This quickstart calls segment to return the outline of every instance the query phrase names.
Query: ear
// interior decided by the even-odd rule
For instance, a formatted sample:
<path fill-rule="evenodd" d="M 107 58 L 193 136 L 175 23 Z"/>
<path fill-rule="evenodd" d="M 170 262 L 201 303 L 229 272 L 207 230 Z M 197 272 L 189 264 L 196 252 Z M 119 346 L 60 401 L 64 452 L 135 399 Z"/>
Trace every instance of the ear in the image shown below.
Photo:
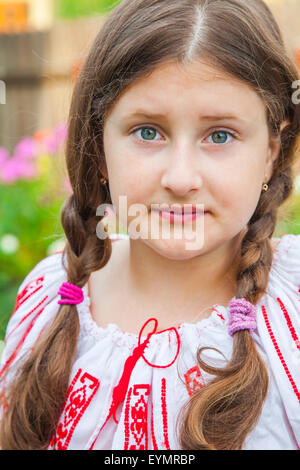
<path fill-rule="evenodd" d="M 280 132 L 278 136 L 274 137 L 270 137 L 268 152 L 267 161 L 266 159 L 265 178 L 265 182 L 267 182 L 271 179 L 273 171 L 273 167 L 274 163 L 277 159 L 278 158 L 280 153 L 281 139 L 281 133 L 284 128 L 290 124 L 290 120 L 286 120 L 284 121 L 283 121 L 280 127 Z"/>

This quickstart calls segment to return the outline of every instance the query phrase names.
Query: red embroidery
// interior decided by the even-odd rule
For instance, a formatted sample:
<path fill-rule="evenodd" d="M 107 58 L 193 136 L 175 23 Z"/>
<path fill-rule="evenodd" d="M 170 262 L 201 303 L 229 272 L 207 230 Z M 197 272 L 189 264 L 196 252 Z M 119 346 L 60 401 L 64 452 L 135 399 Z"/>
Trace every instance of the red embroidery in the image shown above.
<path fill-rule="evenodd" d="M 37 319 L 41 314 L 43 312 L 44 308 L 42 308 L 33 319 L 25 333 L 18 344 L 16 348 L 8 359 L 5 363 L 0 371 L 0 378 L 4 372 L 15 358 L 17 354 L 21 348 L 27 337 L 29 333 L 33 327 Z M 44 300 L 39 304 L 40 305 Z"/>
<path fill-rule="evenodd" d="M 162 377 L 161 392 L 161 400 L 162 408 L 163 426 L 164 444 L 167 450 L 170 450 L 170 446 L 168 436 L 168 427 L 166 399 L 166 379 Z"/>
<path fill-rule="evenodd" d="M 86 372 L 82 373 L 82 369 L 79 369 L 68 389 L 66 403 L 61 416 L 57 429 L 55 447 L 58 450 L 66 450 L 69 444 L 75 429 L 79 421 L 86 410 L 99 387 L 100 383 L 98 379 Z M 54 438 L 50 444 L 50 445 L 54 445 Z"/>
<path fill-rule="evenodd" d="M 125 427 L 124 431 L 125 433 L 125 438 L 124 449 L 127 450 L 128 450 L 129 445 L 130 431 L 129 424 L 130 406 L 130 402 L 132 390 L 132 386 L 128 391 L 125 408 L 125 417 L 124 421 Z"/>
<path fill-rule="evenodd" d="M 23 288 L 21 292 L 17 295 L 15 308 L 12 314 L 13 315 L 20 306 L 21 305 L 30 297 L 40 289 L 44 286 L 43 285 L 44 276 L 43 276 L 31 281 Z"/>
<path fill-rule="evenodd" d="M 177 343 L 177 350 L 174 358 L 169 364 L 165 365 L 159 365 L 151 364 L 145 357 L 142 350 L 141 356 L 148 365 L 155 368 L 167 368 L 171 366 L 176 360 L 178 356 L 180 348 L 180 337 L 178 332 L 176 328 L 174 327 L 169 328 L 158 332 L 155 330 L 157 330 L 158 322 L 156 318 L 151 318 L 147 321 L 146 321 L 140 331 L 139 336 L 138 343 L 140 346 L 140 342 L 142 335 L 142 333 L 145 327 L 150 321 L 154 320 L 155 324 L 155 326 L 153 330 L 150 334 L 148 334 L 146 341 L 142 344 L 146 343 L 148 339 L 150 339 L 151 335 L 155 333 L 157 335 L 167 331 L 169 332 L 169 343 L 170 341 L 170 331 L 174 331 L 176 335 Z"/>
<path fill-rule="evenodd" d="M 293 325 L 290 317 L 283 303 L 280 298 L 276 298 L 279 303 L 284 315 L 289 329 L 292 337 L 295 343 L 297 348 L 300 350 L 300 342 L 296 332 Z"/>
<path fill-rule="evenodd" d="M 217 316 L 219 316 L 224 322 L 225 320 L 225 319 L 223 315 L 215 308 L 213 306 L 212 311 L 213 313 L 213 311 L 217 312 Z"/>
<path fill-rule="evenodd" d="M 130 388 L 126 402 L 125 414 L 125 418 L 124 422 L 125 426 L 125 435 L 124 450 L 148 450 L 148 431 L 147 420 L 148 408 L 147 404 L 150 391 L 150 384 L 137 384 Z"/>
<path fill-rule="evenodd" d="M 25 320 L 36 310 L 48 299 L 48 296 L 46 295 L 32 310 L 20 320 L 20 321 L 8 335 L 6 336 L 5 341 L 6 343 L 10 336 Z"/>
<path fill-rule="evenodd" d="M 268 331 L 274 347 L 280 360 L 286 374 L 292 386 L 293 390 L 297 397 L 300 404 L 300 394 L 288 368 L 286 363 L 280 350 L 277 342 L 271 327 L 270 324 L 266 310 L 264 306 L 262 306 L 262 310 L 267 329 Z"/>
<path fill-rule="evenodd" d="M 198 365 L 196 365 L 187 371 L 184 375 L 186 383 L 187 390 L 189 395 L 191 396 L 194 392 L 202 388 L 205 384 L 205 382 L 202 375 Z"/>

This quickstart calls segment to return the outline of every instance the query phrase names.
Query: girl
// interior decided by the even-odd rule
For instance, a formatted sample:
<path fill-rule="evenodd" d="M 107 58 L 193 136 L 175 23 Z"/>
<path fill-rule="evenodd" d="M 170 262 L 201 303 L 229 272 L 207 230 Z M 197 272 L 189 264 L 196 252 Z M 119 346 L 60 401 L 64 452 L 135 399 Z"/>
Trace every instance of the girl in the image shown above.
<path fill-rule="evenodd" d="M 297 449 L 300 444 L 300 325 L 300 235 L 287 234 L 277 241 L 273 239 L 279 207 L 292 194 L 296 143 L 300 130 L 300 113 L 292 92 L 299 73 L 284 49 L 282 37 L 273 16 L 262 0 L 124 0 L 113 10 L 95 40 L 76 85 L 71 106 L 66 156 L 73 193 L 62 209 L 61 218 L 67 241 L 64 251 L 43 259 L 28 275 L 19 288 L 15 309 L 8 325 L 1 370 L 2 392 L 1 449 Z M 129 240 L 112 241 L 100 235 L 97 207 L 102 204 L 112 204 L 129 233 Z M 187 235 L 175 238 L 174 231 L 195 221 L 203 228 L 203 244 L 187 250 Z M 146 221 L 162 225 L 166 218 L 172 228 L 168 238 L 150 236 Z M 143 237 L 134 237 L 133 218 L 129 208 L 138 203 L 146 209 L 139 220 Z M 122 197 L 126 196 L 126 214 L 117 208 Z M 190 213 L 181 213 L 185 203 L 189 205 Z M 153 204 L 165 204 L 156 212 Z"/>

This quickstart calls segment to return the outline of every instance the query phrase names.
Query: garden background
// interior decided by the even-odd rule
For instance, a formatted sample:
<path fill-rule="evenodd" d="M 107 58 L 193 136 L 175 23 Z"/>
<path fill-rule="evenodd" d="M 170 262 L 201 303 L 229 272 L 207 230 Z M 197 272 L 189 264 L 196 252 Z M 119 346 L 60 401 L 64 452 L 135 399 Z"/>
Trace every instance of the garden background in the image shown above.
<path fill-rule="evenodd" d="M 12 1 L 0 1 L 0 152 L 0 355 L 7 323 L 14 309 L 18 287 L 29 272 L 40 260 L 53 253 L 62 249 L 64 245 L 64 236 L 60 221 L 60 211 L 63 203 L 71 191 L 64 163 L 64 147 L 67 130 L 66 125 L 71 95 L 78 72 L 91 43 L 109 11 L 120 2 L 107 0 L 42 0 Z M 288 49 L 300 68 L 300 29 L 298 19 L 300 15 L 300 0 L 267 0 L 281 26 Z M 275 236 L 285 233 L 300 234 L 300 155 L 295 170 L 297 176 L 294 194 L 280 210 L 280 217 Z M 107 221 L 112 220 L 113 215 L 109 213 Z M 120 226 L 120 233 L 126 232 Z"/>

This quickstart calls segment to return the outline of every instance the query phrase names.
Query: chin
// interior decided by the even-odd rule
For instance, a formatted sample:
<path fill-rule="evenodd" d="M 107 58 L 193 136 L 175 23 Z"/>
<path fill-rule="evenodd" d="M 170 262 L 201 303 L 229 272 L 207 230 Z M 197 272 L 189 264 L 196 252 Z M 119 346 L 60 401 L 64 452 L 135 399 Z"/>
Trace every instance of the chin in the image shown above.
<path fill-rule="evenodd" d="M 188 244 L 191 243 L 190 240 L 162 240 L 164 239 L 158 240 L 150 240 L 146 239 L 148 240 L 143 240 L 146 245 L 162 256 L 171 260 L 185 260 L 193 258 L 203 252 L 203 246 L 197 249 L 187 249 Z"/>

